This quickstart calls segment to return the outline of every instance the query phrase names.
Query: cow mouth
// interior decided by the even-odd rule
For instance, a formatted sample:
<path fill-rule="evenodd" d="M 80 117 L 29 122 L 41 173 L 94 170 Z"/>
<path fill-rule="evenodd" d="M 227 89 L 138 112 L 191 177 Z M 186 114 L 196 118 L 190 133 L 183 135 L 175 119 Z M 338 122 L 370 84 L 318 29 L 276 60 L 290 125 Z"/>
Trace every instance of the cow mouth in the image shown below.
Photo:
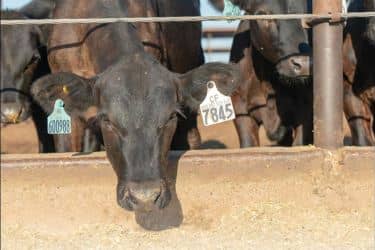
<path fill-rule="evenodd" d="M 275 141 L 278 142 L 282 141 L 287 134 L 292 130 L 290 127 L 285 127 L 287 126 L 280 125 L 276 130 L 271 132 L 272 131 L 267 131 L 267 136 L 271 141 Z"/>
<path fill-rule="evenodd" d="M 159 185 L 152 187 L 146 183 L 138 182 L 136 192 L 132 183 L 128 183 L 120 182 L 117 188 L 117 201 L 120 207 L 124 208 L 125 210 L 132 211 L 148 212 L 152 211 L 156 209 L 162 209 L 166 207 L 170 203 L 171 197 L 170 190 L 165 181 L 159 181 Z"/>

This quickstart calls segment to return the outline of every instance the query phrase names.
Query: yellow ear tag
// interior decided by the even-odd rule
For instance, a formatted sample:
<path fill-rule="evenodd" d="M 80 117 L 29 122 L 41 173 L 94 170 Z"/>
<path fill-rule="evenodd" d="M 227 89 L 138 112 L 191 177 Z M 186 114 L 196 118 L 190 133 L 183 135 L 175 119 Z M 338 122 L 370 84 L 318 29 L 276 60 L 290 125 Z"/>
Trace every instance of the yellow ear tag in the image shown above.
<path fill-rule="evenodd" d="M 65 95 L 69 94 L 69 91 L 67 86 L 65 84 L 63 87 L 63 92 Z"/>

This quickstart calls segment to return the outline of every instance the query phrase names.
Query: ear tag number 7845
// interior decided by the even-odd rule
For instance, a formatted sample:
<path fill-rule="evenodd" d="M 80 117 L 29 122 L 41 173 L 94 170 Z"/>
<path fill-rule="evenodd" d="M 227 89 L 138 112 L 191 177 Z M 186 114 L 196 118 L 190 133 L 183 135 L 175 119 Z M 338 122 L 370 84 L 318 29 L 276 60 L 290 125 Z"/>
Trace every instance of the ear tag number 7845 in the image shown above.
<path fill-rule="evenodd" d="M 235 114 L 232 102 L 231 97 L 223 95 L 217 88 L 215 82 L 209 81 L 207 84 L 207 94 L 204 100 L 200 106 L 200 110 L 203 121 L 204 126 L 210 126 L 235 119 Z"/>
<path fill-rule="evenodd" d="M 65 112 L 64 107 L 64 103 L 61 99 L 57 99 L 55 103 L 53 112 L 48 116 L 47 126 L 48 134 L 70 134 L 71 132 L 71 119 L 69 115 Z"/>

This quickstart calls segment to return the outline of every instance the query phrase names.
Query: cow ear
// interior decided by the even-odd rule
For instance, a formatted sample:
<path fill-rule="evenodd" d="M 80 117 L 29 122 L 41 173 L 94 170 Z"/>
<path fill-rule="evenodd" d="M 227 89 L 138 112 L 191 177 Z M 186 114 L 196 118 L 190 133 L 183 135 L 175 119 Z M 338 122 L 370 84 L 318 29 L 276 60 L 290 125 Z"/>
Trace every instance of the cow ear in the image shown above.
<path fill-rule="evenodd" d="M 52 112 L 56 99 L 62 99 L 65 104 L 65 110 L 70 114 L 79 114 L 83 113 L 96 104 L 96 99 L 94 95 L 95 91 L 95 79 L 85 79 L 71 73 L 57 73 L 55 74 L 51 74 L 40 78 L 32 84 L 31 90 L 31 94 L 34 100 L 48 113 Z"/>
<path fill-rule="evenodd" d="M 213 63 L 208 63 L 200 67 L 190 71 L 185 74 L 179 76 L 177 86 L 178 84 L 178 89 L 179 99 L 182 104 L 187 107 L 194 111 L 198 110 L 199 106 L 203 101 L 206 96 L 207 92 L 207 83 L 210 81 L 214 81 L 218 90 L 223 94 L 229 96 L 237 89 L 241 81 L 240 66 L 235 64 Z"/>

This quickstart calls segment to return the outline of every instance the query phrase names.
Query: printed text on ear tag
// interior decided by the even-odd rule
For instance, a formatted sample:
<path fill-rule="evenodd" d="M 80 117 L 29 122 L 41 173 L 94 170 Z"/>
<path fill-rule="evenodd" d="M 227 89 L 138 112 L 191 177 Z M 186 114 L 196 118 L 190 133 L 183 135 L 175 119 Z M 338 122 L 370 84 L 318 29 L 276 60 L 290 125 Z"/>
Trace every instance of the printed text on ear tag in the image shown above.
<path fill-rule="evenodd" d="M 53 112 L 48 117 L 48 125 L 47 123 L 48 129 L 48 134 L 70 134 L 71 132 L 71 119 L 69 115 L 65 112 L 64 107 L 64 103 L 61 99 L 57 99 L 55 103 Z"/>
<path fill-rule="evenodd" d="M 220 123 L 228 121 L 235 119 L 235 114 L 231 98 L 232 97 L 226 96 L 219 92 L 217 88 L 215 82 L 211 81 L 207 83 L 207 94 L 204 100 L 200 106 L 200 110 L 203 121 L 204 126 L 209 126 Z"/>

